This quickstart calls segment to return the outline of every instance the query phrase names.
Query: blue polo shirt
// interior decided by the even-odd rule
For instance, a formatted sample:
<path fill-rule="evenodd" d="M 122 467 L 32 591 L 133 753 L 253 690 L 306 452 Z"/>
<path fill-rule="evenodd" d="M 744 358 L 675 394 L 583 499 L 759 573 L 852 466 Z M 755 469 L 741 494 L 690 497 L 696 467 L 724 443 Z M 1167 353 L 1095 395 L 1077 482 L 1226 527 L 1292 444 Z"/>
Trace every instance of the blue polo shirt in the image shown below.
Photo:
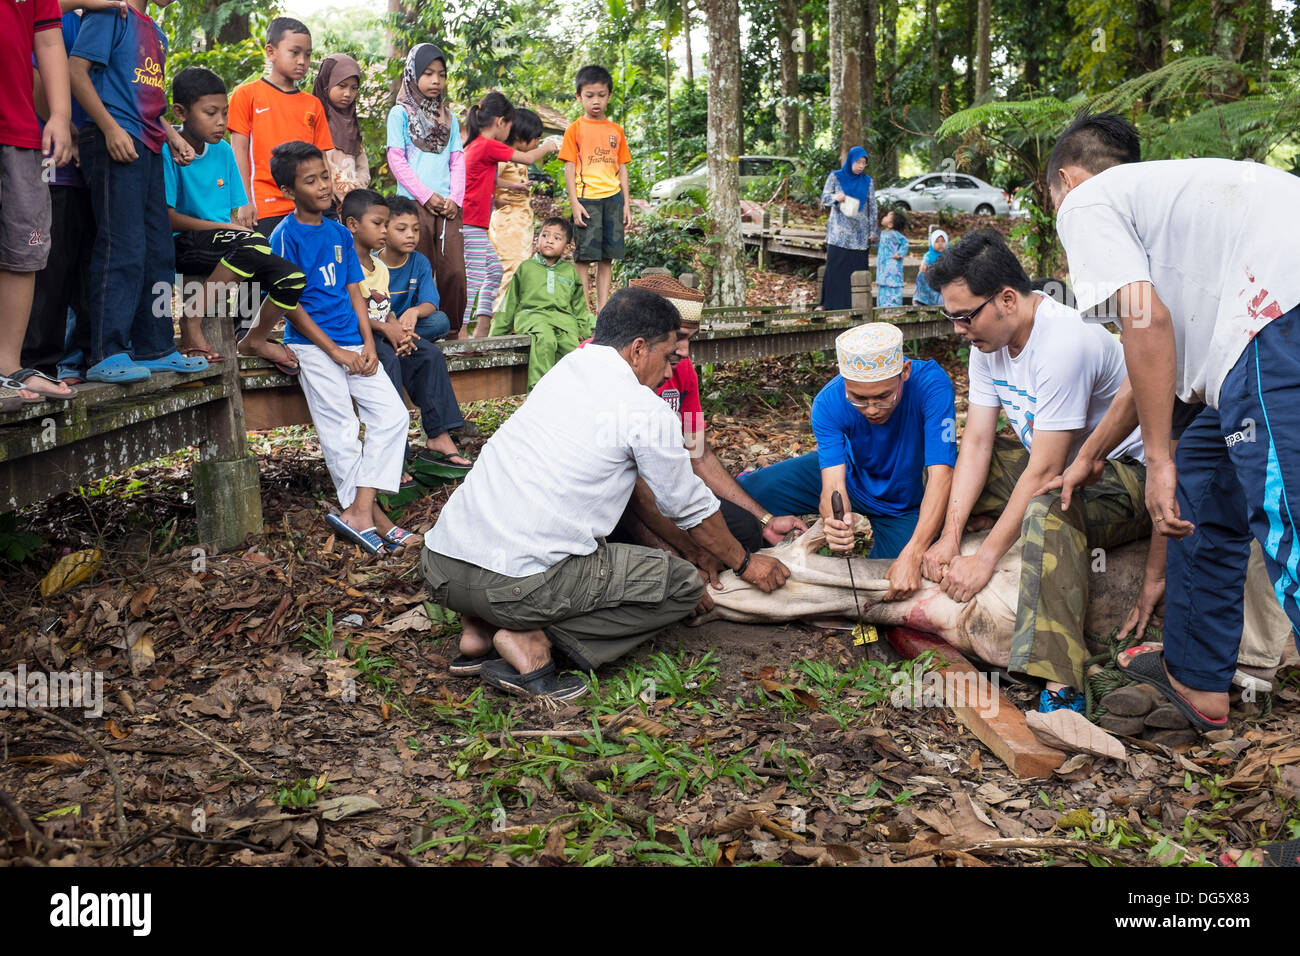
<path fill-rule="evenodd" d="M 222 140 L 215 143 L 207 143 L 187 167 L 176 164 L 169 149 L 163 152 L 165 197 L 167 205 L 178 213 L 199 219 L 222 223 L 230 223 L 232 210 L 238 209 L 248 202 L 233 150 L 228 142 Z"/>
<path fill-rule="evenodd" d="M 399 267 L 389 267 L 389 288 L 391 315 L 398 319 L 405 310 L 428 302 L 437 307 L 440 300 L 430 262 L 420 251 L 412 251 L 403 265 Z"/>
<path fill-rule="evenodd" d="M 340 346 L 354 346 L 363 344 L 358 318 L 346 286 L 362 281 L 362 273 L 351 234 L 338 222 L 325 218 L 319 226 L 300 223 L 294 213 L 283 219 L 273 231 L 269 241 L 273 252 L 300 267 L 306 276 L 306 284 L 298 304 L 334 343 Z M 286 325 L 285 341 L 294 344 L 312 344 L 289 321 Z"/>
<path fill-rule="evenodd" d="M 918 509 L 924 494 L 923 470 L 930 465 L 955 465 L 957 453 L 954 386 L 938 362 L 914 359 L 897 406 L 885 424 L 873 425 L 847 400 L 844 378 L 838 375 L 822 389 L 813 402 L 811 419 L 820 469 L 846 465 L 846 486 L 852 500 L 866 506 L 872 513 L 895 517 Z"/>

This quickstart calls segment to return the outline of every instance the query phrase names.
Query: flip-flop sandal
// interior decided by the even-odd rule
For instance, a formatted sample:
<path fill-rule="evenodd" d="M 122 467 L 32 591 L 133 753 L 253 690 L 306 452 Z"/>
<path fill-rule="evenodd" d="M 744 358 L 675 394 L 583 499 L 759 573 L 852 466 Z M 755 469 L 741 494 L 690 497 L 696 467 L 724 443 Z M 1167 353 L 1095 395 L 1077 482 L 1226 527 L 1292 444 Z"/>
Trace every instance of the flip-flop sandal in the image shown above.
<path fill-rule="evenodd" d="M 450 460 L 451 456 L 445 453 L 431 450 L 426 448 L 410 459 L 411 464 L 417 467 L 421 466 L 447 469 L 457 471 L 463 474 L 473 468 L 473 463 L 466 458 L 467 464 L 459 464 Z M 457 453 L 455 457 L 467 457 Z"/>
<path fill-rule="evenodd" d="M 205 371 L 208 367 L 208 361 L 201 357 L 186 357 L 176 350 L 169 354 L 156 359 L 144 360 L 136 360 L 135 364 L 152 371 L 157 371 L 161 372 L 170 371 L 181 373 L 195 373 Z"/>
<path fill-rule="evenodd" d="M 397 551 L 404 547 L 422 541 L 423 536 L 396 525 L 387 534 L 380 537 L 386 542 L 392 551 Z"/>
<path fill-rule="evenodd" d="M 200 357 L 205 359 L 211 364 L 227 361 L 224 356 L 208 347 L 189 347 L 179 350 L 181 355 L 188 357 Z"/>
<path fill-rule="evenodd" d="M 135 362 L 124 352 L 109 357 L 88 369 L 85 376 L 87 381 L 95 381 L 116 384 L 123 384 L 147 380 L 152 376 L 149 368 Z"/>
<path fill-rule="evenodd" d="M 522 674 L 504 660 L 485 662 L 481 668 L 480 675 L 484 683 L 515 695 L 536 699 L 548 699 L 554 701 L 572 701 L 587 694 L 587 684 L 574 673 L 559 675 L 553 660 L 531 673 Z"/>
<path fill-rule="evenodd" d="M 249 355 L 244 355 L 236 350 L 236 357 L 261 358 L 270 363 L 283 374 L 292 377 L 297 377 L 300 373 L 300 368 L 293 353 L 283 341 L 272 341 L 268 340 L 268 344 L 281 346 L 288 357 L 293 360 L 294 365 L 284 360 L 268 359 L 257 354 Z M 236 339 L 237 346 L 245 338 L 250 330 L 246 329 Z"/>
<path fill-rule="evenodd" d="M 24 405 L 28 403 L 19 393 L 19 391 L 8 387 L 0 386 L 0 413 L 5 413 L 15 411 L 19 409 Z"/>
<path fill-rule="evenodd" d="M 326 522 L 336 533 L 340 537 L 356 545 L 371 555 L 381 555 L 384 550 L 384 542 L 374 527 L 359 531 L 346 524 L 339 515 L 331 513 L 326 518 Z"/>
<path fill-rule="evenodd" d="M 494 648 L 489 650 L 487 654 L 475 657 L 461 654 L 450 662 L 447 669 L 452 676 L 478 676 L 481 672 L 483 665 L 490 661 L 497 661 L 501 659 L 499 654 Z"/>
<path fill-rule="evenodd" d="M 1258 846 L 1257 849 L 1264 851 L 1265 855 L 1261 865 L 1265 867 L 1280 867 L 1289 868 L 1300 867 L 1300 838 L 1291 840 Z M 1218 865 L 1224 867 L 1240 867 L 1240 862 L 1231 859 L 1226 852 L 1219 856 Z"/>
<path fill-rule="evenodd" d="M 1163 653 L 1152 648 L 1144 653 L 1132 653 L 1142 648 L 1132 648 L 1127 665 L 1120 665 L 1120 670 L 1134 679 L 1155 687 L 1187 718 L 1194 728 L 1202 732 L 1229 727 L 1229 719 L 1225 717 L 1215 720 L 1204 715 L 1174 688 L 1168 677 L 1163 664 Z"/>
<path fill-rule="evenodd" d="M 0 385 L 10 388 L 23 389 L 34 392 L 41 396 L 39 400 L 64 400 L 74 397 L 74 392 L 59 380 L 32 368 L 22 368 L 8 375 L 0 376 Z M 43 392 L 32 387 L 30 383 L 31 379 L 38 379 L 67 391 L 62 393 L 55 393 Z"/>

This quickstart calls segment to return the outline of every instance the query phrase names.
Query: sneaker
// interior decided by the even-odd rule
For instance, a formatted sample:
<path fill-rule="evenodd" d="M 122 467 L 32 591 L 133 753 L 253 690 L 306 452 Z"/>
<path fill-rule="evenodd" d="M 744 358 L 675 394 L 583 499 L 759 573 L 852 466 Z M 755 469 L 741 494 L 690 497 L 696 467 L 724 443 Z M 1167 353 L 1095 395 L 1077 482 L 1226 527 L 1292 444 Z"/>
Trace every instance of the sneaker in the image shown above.
<path fill-rule="evenodd" d="M 1082 713 L 1086 711 L 1086 700 L 1085 696 L 1072 688 L 1066 688 L 1059 692 L 1052 691 L 1045 689 L 1040 692 L 1038 712 L 1043 713 L 1050 713 L 1057 710 L 1067 709 Z"/>
<path fill-rule="evenodd" d="M 512 694 L 535 699 L 547 699 L 555 701 L 570 701 L 585 696 L 588 686 L 576 673 L 559 674 L 553 661 L 528 674 L 520 674 L 505 660 L 485 661 L 481 666 L 480 674 L 484 683 Z"/>

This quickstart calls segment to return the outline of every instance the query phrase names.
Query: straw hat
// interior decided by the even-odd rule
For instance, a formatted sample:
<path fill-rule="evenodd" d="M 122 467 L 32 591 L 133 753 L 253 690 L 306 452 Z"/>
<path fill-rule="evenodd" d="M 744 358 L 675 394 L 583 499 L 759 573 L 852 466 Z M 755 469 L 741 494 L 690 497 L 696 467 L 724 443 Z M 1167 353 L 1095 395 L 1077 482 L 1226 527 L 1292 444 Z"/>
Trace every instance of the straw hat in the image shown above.
<path fill-rule="evenodd" d="M 668 299 L 678 310 L 681 317 L 681 323 L 684 328 L 698 328 L 700 324 L 704 299 L 703 293 L 688 287 L 669 275 L 655 274 L 631 280 L 628 285 L 658 293 Z"/>

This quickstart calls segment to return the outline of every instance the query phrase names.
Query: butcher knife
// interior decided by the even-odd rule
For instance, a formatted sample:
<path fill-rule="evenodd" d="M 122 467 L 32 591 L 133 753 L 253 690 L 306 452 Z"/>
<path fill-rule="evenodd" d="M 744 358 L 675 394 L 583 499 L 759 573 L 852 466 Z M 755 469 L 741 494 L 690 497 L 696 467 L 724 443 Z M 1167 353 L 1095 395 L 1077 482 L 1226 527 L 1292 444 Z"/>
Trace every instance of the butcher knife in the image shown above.
<path fill-rule="evenodd" d="M 852 548 L 846 556 L 857 617 L 857 624 L 852 633 L 852 643 L 864 645 L 874 642 L 878 639 L 878 635 L 874 627 L 866 625 L 863 620 L 852 567 Z M 839 491 L 834 491 L 831 500 L 834 519 L 841 522 L 844 518 L 845 512 L 842 496 Z"/>

